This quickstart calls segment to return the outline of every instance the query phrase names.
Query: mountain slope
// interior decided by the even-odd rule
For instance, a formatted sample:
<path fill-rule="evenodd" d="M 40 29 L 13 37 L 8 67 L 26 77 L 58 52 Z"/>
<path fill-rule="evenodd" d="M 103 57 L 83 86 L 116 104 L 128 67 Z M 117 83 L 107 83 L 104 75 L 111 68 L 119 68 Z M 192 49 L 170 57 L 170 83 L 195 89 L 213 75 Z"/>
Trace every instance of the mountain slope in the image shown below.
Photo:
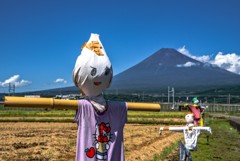
<path fill-rule="evenodd" d="M 184 55 L 174 49 L 168 48 L 163 48 L 158 51 L 138 64 L 115 76 L 111 88 L 112 90 L 116 89 L 121 90 L 144 90 L 155 91 L 161 89 L 165 89 L 169 86 L 175 87 L 181 89 L 193 89 L 193 90 L 214 88 L 216 87 L 225 86 L 240 85 L 240 76 L 209 64 L 205 64 Z"/>

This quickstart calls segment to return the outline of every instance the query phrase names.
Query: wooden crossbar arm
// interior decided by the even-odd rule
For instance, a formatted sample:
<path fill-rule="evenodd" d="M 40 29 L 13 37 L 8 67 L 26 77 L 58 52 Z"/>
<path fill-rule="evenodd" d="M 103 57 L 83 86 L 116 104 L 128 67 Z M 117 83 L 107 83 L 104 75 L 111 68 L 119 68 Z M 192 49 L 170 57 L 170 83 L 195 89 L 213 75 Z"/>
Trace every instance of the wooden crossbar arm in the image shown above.
<path fill-rule="evenodd" d="M 43 108 L 62 109 L 67 109 L 74 110 L 78 109 L 78 100 L 66 100 L 50 98 L 39 98 L 21 97 L 9 96 L 5 96 L 4 102 L 1 104 L 4 104 L 4 107 L 20 107 L 39 108 Z M 141 111 L 157 111 L 159 112 L 161 107 L 160 104 L 154 103 L 143 103 L 127 102 L 128 108 L 128 110 Z"/>

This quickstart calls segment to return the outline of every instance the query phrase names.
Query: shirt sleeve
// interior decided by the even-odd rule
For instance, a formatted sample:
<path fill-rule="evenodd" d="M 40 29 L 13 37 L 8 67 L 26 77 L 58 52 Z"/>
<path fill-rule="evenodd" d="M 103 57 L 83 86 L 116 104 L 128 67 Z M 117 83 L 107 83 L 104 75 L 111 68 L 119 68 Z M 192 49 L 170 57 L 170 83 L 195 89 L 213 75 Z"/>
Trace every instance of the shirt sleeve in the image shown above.
<path fill-rule="evenodd" d="M 74 122 L 76 122 L 79 126 L 80 122 L 81 118 L 80 120 L 82 111 L 83 101 L 82 100 L 78 100 L 78 109 L 76 110 L 75 119 L 74 117 Z"/>
<path fill-rule="evenodd" d="M 112 101 L 109 102 L 109 103 L 111 107 L 111 110 L 110 115 L 111 113 L 112 117 L 113 115 L 115 120 L 119 120 L 122 126 L 124 126 L 124 125 L 127 121 L 127 106 L 126 102 Z"/>
<path fill-rule="evenodd" d="M 128 120 L 127 119 L 127 115 L 128 107 L 126 102 L 124 102 L 124 112 L 123 110 L 124 114 L 124 123 L 123 121 L 124 125 Z"/>
<path fill-rule="evenodd" d="M 127 121 L 127 108 L 128 110 L 127 103 L 125 102 L 119 102 L 119 114 L 121 114 L 120 117 L 122 118 L 119 118 L 123 121 L 121 123 L 124 127 L 124 125 Z"/>

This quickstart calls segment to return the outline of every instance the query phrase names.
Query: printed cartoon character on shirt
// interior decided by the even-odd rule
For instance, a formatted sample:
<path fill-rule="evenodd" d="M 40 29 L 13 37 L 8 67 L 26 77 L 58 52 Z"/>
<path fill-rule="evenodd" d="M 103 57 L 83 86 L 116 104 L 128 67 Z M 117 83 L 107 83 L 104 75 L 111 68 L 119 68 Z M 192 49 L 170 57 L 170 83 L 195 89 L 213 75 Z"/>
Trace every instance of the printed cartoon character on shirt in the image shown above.
<path fill-rule="evenodd" d="M 109 144 L 108 144 L 110 140 L 111 134 L 110 135 L 111 128 L 109 124 L 110 123 L 106 123 L 102 122 L 101 124 L 97 125 L 96 126 L 96 142 L 97 140 L 96 147 L 96 158 L 102 160 L 107 160 L 107 153 L 109 148 L 110 148 Z"/>
<path fill-rule="evenodd" d="M 111 134 L 110 132 L 111 130 L 110 124 L 108 123 L 101 122 L 101 123 L 96 125 L 96 133 L 94 134 L 95 138 L 95 142 L 92 144 L 95 144 L 95 147 L 86 148 L 85 151 L 87 157 L 92 158 L 93 158 L 95 155 L 97 159 L 102 160 L 107 160 L 108 153 L 107 153 L 110 146 L 108 143 L 110 142 Z"/>

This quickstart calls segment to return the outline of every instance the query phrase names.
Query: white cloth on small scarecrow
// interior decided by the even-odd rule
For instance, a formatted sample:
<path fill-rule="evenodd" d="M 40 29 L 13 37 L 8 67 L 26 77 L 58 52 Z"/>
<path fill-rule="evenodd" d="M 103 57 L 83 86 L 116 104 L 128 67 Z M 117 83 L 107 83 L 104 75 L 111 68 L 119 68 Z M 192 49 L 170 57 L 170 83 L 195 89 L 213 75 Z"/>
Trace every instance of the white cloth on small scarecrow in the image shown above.
<path fill-rule="evenodd" d="M 212 131 L 211 133 L 211 128 L 209 127 L 192 127 L 191 131 L 188 126 L 183 126 L 185 127 L 169 127 L 169 130 L 172 131 L 183 132 L 184 134 L 185 143 L 185 147 L 190 150 L 197 150 L 197 146 L 198 136 L 199 136 L 201 132 L 206 131 L 208 131 L 211 135 Z"/>
<path fill-rule="evenodd" d="M 93 105 L 97 111 L 101 112 L 105 111 L 107 106 L 102 94 L 103 90 L 104 90 L 110 86 L 112 78 L 113 73 L 112 71 L 112 67 L 111 63 L 109 59 L 99 38 L 99 34 L 91 34 L 90 38 L 87 43 L 84 44 L 82 48 L 81 54 L 77 58 L 73 72 L 73 81 L 78 88 L 80 88 L 84 95 L 86 99 L 88 99 Z"/>
<path fill-rule="evenodd" d="M 194 118 L 193 114 L 188 114 L 185 116 L 186 124 L 187 122 L 186 126 L 182 127 L 169 127 L 169 130 L 172 131 L 183 132 L 184 134 L 185 143 L 185 147 L 189 150 L 197 150 L 197 145 L 198 137 L 202 131 L 208 131 L 211 135 L 212 133 L 212 132 L 210 127 L 194 127 L 193 121 L 194 123 Z"/>

